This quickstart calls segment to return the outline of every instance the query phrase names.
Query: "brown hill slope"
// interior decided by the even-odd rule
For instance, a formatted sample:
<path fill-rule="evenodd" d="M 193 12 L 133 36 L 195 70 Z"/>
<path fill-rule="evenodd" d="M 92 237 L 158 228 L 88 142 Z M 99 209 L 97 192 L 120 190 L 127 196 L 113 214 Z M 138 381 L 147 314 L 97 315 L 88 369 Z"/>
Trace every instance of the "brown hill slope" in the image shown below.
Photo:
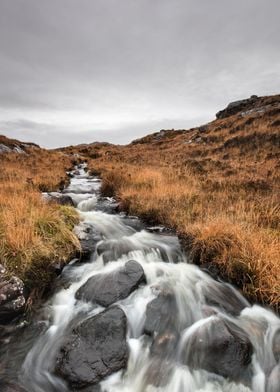
<path fill-rule="evenodd" d="M 70 147 L 65 150 L 70 153 L 81 153 L 88 158 L 92 169 L 102 174 L 104 186 L 102 190 L 109 195 L 115 194 L 121 201 L 124 208 L 145 218 L 168 225 L 176 229 L 181 237 L 189 256 L 194 262 L 216 271 L 225 278 L 239 286 L 247 296 L 263 303 L 268 303 L 277 308 L 280 302 L 280 240 L 279 236 L 280 218 L 279 196 L 280 182 L 280 95 L 266 97 L 256 97 L 233 103 L 217 114 L 217 119 L 205 125 L 187 130 L 164 130 L 137 140 L 126 146 L 118 146 L 98 144 L 85 145 L 81 148 L 77 147 Z"/>

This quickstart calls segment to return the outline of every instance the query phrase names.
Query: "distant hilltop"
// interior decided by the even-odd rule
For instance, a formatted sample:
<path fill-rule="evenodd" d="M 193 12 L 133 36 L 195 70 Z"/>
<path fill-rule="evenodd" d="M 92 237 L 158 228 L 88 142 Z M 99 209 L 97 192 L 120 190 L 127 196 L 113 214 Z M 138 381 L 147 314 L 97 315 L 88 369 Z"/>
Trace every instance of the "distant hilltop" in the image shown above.
<path fill-rule="evenodd" d="M 185 144 L 207 143 L 208 144 L 215 139 L 219 129 L 228 129 L 230 137 L 233 137 L 234 133 L 239 130 L 245 129 L 249 132 L 255 132 L 257 126 L 263 126 L 266 130 L 270 129 L 274 135 L 280 126 L 280 95 L 258 97 L 256 94 L 248 98 L 229 103 L 227 107 L 218 112 L 214 121 L 188 129 L 165 129 L 149 134 L 138 139 L 133 140 L 129 145 L 149 144 L 161 144 L 167 142 L 171 142 L 181 135 L 189 139 L 184 141 Z M 100 157 L 100 151 L 110 150 L 125 147 L 120 145 L 116 145 L 106 142 L 96 141 L 88 144 L 84 143 L 77 145 L 73 145 L 55 149 L 59 151 L 83 154 L 88 155 L 92 158 L 96 158 Z M 26 143 L 0 135 L 0 153 L 10 152 L 25 153 L 30 149 L 40 149 L 39 145 L 32 143 Z M 276 134 L 275 136 L 278 144 L 278 138 Z M 219 136 L 222 138 L 227 134 Z M 215 137 L 211 134 L 214 133 Z"/>

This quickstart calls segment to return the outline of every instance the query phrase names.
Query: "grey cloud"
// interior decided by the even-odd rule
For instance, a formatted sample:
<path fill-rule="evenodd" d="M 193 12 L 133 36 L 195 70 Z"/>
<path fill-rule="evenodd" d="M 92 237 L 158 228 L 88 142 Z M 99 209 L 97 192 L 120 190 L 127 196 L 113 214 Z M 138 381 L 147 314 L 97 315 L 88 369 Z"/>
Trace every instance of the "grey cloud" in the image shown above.
<path fill-rule="evenodd" d="M 178 124 L 193 124 L 193 120 L 204 121 L 213 117 L 214 113 L 230 101 L 254 94 L 260 95 L 278 93 L 280 88 L 279 71 L 280 60 L 279 41 L 280 30 L 278 20 L 280 5 L 279 0 L 245 0 L 230 1 L 218 0 L 138 0 L 53 0 L 39 2 L 35 0 L 0 0 L 0 119 L 3 132 L 17 134 L 22 138 L 34 137 L 36 142 L 49 146 L 60 145 L 68 133 L 67 142 L 72 143 L 95 140 L 117 141 L 120 129 L 129 129 L 121 139 L 123 143 L 150 132 L 155 127 L 174 127 Z M 27 119 L 31 124 L 26 128 L 17 118 Z"/>

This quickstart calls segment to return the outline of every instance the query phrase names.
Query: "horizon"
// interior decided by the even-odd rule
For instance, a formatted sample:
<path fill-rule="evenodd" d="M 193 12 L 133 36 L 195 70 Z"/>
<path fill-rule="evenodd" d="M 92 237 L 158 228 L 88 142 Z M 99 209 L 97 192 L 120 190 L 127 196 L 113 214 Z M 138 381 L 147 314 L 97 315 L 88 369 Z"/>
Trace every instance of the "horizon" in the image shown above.
<path fill-rule="evenodd" d="M 2 0 L 0 4 L 0 84 L 0 133 L 8 137 L 36 143 L 45 148 L 55 148 L 98 141 L 124 145 L 136 139 L 163 129 L 187 129 L 198 126 L 215 119 L 216 112 L 227 106 L 230 102 L 256 95 L 261 96 L 278 94 L 280 90 L 280 55 L 278 38 L 280 33 L 278 18 L 280 6 L 278 1 L 272 0 L 268 6 L 261 0 L 238 1 L 226 4 L 221 0 L 214 0 L 211 4 L 193 0 L 175 0 L 171 3 L 167 0 L 142 0 L 136 3 L 125 0 L 121 3 L 116 0 L 82 0 L 78 3 L 74 0 L 49 1 L 45 3 L 34 0 Z"/>

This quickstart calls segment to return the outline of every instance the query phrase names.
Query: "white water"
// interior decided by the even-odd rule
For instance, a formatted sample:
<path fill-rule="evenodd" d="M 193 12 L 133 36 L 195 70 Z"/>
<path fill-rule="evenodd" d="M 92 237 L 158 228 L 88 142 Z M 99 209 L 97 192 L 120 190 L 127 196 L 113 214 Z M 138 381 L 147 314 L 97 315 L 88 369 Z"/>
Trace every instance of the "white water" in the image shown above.
<path fill-rule="evenodd" d="M 83 265 L 66 267 L 63 273 L 71 283 L 68 288 L 64 288 L 57 292 L 46 306 L 45 312 L 48 317 L 48 329 L 35 343 L 26 358 L 22 368 L 21 382 L 29 392 L 41 392 L 68 391 L 66 383 L 53 374 L 56 356 L 69 323 L 78 316 L 83 319 L 104 309 L 75 299 L 75 292 L 93 275 L 113 271 L 133 259 L 141 264 L 146 276 L 147 284 L 134 291 L 127 299 L 117 302 L 126 314 L 128 321 L 128 331 L 127 336 L 130 352 L 127 369 L 112 375 L 101 382 L 101 389 L 105 392 L 221 392 L 267 392 L 265 385 L 270 371 L 277 365 L 272 350 L 272 341 L 275 331 L 280 328 L 280 319 L 270 311 L 256 305 L 251 307 L 233 288 L 229 288 L 231 293 L 247 306 L 237 318 L 223 312 L 220 307 L 207 305 L 206 296 L 219 295 L 222 284 L 215 281 L 197 267 L 188 263 L 181 251 L 176 237 L 154 234 L 143 230 L 139 232 L 125 225 L 125 219 L 120 215 L 111 215 L 94 209 L 98 202 L 100 182 L 89 177 L 83 166 L 66 191 L 76 201 L 82 219 L 101 232 L 107 245 L 117 253 L 120 246 L 127 246 L 129 253 L 111 262 L 104 264 L 102 256 L 92 255 L 92 262 Z M 183 364 L 180 360 L 181 351 L 190 336 L 202 325 L 214 318 L 213 311 L 243 328 L 249 335 L 254 347 L 253 364 L 253 374 L 249 385 L 237 384 L 220 376 L 211 374 L 204 370 L 193 370 Z M 145 321 L 147 304 L 161 292 L 170 292 L 175 296 L 177 306 L 176 325 L 181 333 L 176 359 L 170 360 L 152 357 L 149 352 L 153 339 L 144 335 L 143 328 Z M 162 384 L 155 382 L 155 377 L 166 381 Z M 225 302 L 230 302 L 232 298 L 224 298 Z"/>

